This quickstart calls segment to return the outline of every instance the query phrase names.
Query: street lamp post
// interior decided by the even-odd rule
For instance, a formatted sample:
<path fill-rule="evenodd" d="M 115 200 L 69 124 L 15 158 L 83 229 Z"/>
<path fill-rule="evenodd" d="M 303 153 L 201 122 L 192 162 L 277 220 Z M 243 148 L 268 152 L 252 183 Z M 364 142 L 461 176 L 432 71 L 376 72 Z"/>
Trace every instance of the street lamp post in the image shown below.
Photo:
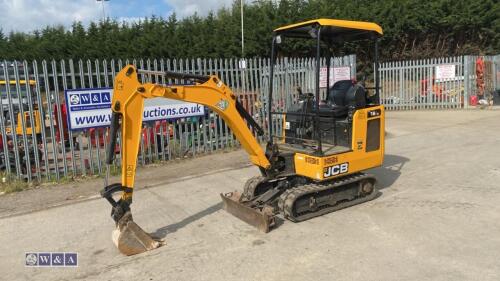
<path fill-rule="evenodd" d="M 245 55 L 244 48 L 244 0 L 241 0 L 241 34 L 241 43 L 242 53 L 242 57 L 243 59 Z"/>
<path fill-rule="evenodd" d="M 103 19 L 103 23 L 104 22 L 106 18 L 105 13 L 105 7 L 104 2 L 108 2 L 110 0 L 96 0 L 97 2 L 101 2 L 102 6 Z"/>
<path fill-rule="evenodd" d="M 241 58 L 239 62 L 239 68 L 242 69 L 246 69 L 245 51 L 244 48 L 244 0 L 241 0 L 240 4 L 241 8 Z M 242 79 L 244 79 L 244 76 L 242 76 Z"/>

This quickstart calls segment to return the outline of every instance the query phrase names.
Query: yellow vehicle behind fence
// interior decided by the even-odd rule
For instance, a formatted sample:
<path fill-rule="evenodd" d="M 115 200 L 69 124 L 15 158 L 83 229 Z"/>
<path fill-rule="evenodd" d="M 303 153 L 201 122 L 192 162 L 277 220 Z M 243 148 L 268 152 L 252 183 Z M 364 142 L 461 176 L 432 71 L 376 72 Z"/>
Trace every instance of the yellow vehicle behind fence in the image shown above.
<path fill-rule="evenodd" d="M 10 135 L 14 127 L 16 135 L 23 135 L 23 123 L 25 128 L 24 133 L 29 136 L 33 134 L 41 134 L 42 126 L 41 127 L 42 121 L 41 116 L 36 103 L 31 106 L 32 115 L 29 110 L 30 109 L 29 102 L 30 102 L 27 96 L 28 91 L 23 91 L 29 84 L 30 92 L 33 92 L 36 84 L 35 80 L 19 80 L 19 84 L 21 91 L 17 91 L 17 82 L 14 80 L 10 80 L 9 85 L 9 91 L 7 91 L 7 84 L 5 80 L 0 80 L 0 91 L 2 102 L 2 113 L 4 117 L 6 129 L 6 133 Z M 15 115 L 15 120 L 10 120 L 9 110 L 14 110 L 13 115 Z M 31 115 L 34 117 L 34 123 L 31 119 Z M 21 112 L 21 107 L 23 110 L 23 114 Z M 10 97 L 6 96 L 10 93 Z M 24 121 L 23 119 L 23 115 L 24 113 Z"/>
<path fill-rule="evenodd" d="M 41 120 L 40 113 L 38 110 L 34 110 L 33 113 L 33 117 L 35 120 L 34 124 L 31 120 L 30 113 L 31 112 L 24 112 L 24 125 L 26 129 L 25 132 L 26 135 L 30 136 L 34 133 L 35 134 L 41 134 Z M 23 135 L 23 128 L 22 124 L 23 124 L 21 119 L 23 114 L 19 113 L 17 115 L 17 120 L 15 128 L 15 131 L 17 135 Z M 6 129 L 6 133 L 11 135 L 12 131 L 11 126 L 7 126 Z"/>

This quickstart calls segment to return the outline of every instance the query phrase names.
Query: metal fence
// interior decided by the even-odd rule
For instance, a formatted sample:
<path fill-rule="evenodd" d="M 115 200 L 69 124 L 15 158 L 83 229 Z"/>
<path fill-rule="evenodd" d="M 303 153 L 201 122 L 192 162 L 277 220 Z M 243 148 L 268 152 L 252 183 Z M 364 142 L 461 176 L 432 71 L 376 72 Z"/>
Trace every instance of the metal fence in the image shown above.
<path fill-rule="evenodd" d="M 388 62 L 382 63 L 379 70 L 381 85 L 381 101 L 388 110 L 436 109 L 467 108 L 471 105 L 471 97 L 477 95 L 478 89 L 476 71 L 476 64 L 477 56 L 463 56 L 457 57 L 438 58 L 419 60 Z M 498 89 L 500 65 L 500 55 L 495 56 L 483 56 L 485 65 L 485 95 L 489 96 L 494 90 Z M 437 72 L 447 66 L 452 66 L 452 77 L 440 78 Z"/>
<path fill-rule="evenodd" d="M 246 60 L 246 67 L 242 69 L 239 59 L 198 59 L 118 60 L 78 60 L 18 62 L 0 62 L 0 109 L 0 172 L 31 181 L 58 181 L 65 177 L 100 174 L 104 172 L 104 158 L 108 143 L 106 127 L 77 131 L 68 131 L 64 90 L 89 88 L 112 87 L 116 73 L 127 64 L 131 63 L 142 69 L 158 71 L 174 71 L 207 75 L 215 74 L 231 87 L 242 104 L 263 128 L 268 128 L 266 109 L 269 86 L 269 59 L 255 58 Z M 382 63 L 378 73 L 381 83 L 381 100 L 388 110 L 468 108 L 471 97 L 477 94 L 476 57 L 465 56 L 413 61 Z M 205 116 L 174 119 L 144 123 L 138 159 L 139 165 L 188 157 L 239 146 L 225 122 L 207 107 Z M 281 111 L 296 101 L 299 86 L 303 93 L 315 92 L 315 59 L 280 58 L 274 71 L 273 110 Z M 500 72 L 500 56 L 485 56 L 486 91 L 498 89 Z M 356 77 L 356 57 L 352 55 L 333 59 L 333 66 L 350 66 L 351 77 Z M 454 78 L 439 79 L 436 75 L 437 66 L 454 65 Z M 143 82 L 151 80 L 165 84 L 184 82 L 167 80 L 162 76 L 155 77 L 140 75 Z M 283 124 L 281 115 L 274 115 L 273 132 L 280 134 Z M 118 166 L 121 159 L 118 146 L 116 150 Z M 327 91 L 323 87 L 322 96 Z M 326 66 L 324 59 L 321 65 Z"/>
<path fill-rule="evenodd" d="M 142 69 L 158 71 L 174 71 L 207 75 L 215 74 L 231 87 L 248 112 L 265 128 L 267 128 L 266 109 L 269 78 L 269 59 L 256 58 L 246 60 L 246 68 L 240 68 L 239 59 L 204 59 L 112 60 L 83 60 L 3 62 L 0 68 L 0 106 L 2 110 L 0 117 L 0 168 L 2 172 L 30 181 L 58 181 L 66 177 L 101 174 L 105 171 L 104 158 L 108 143 L 106 127 L 79 131 L 68 130 L 64 93 L 65 89 L 75 89 L 112 87 L 116 73 L 126 65 L 130 63 Z M 222 119 L 208 108 L 204 116 L 144 123 L 138 158 L 139 165 L 188 157 L 195 157 L 200 154 L 238 146 L 238 143 Z M 313 92 L 315 84 L 314 76 L 315 64 L 313 59 L 280 58 L 277 64 L 275 74 L 276 88 L 273 99 L 273 109 L 291 104 L 296 87 L 300 86 L 303 92 Z M 356 74 L 355 55 L 334 59 L 334 66 L 351 66 L 351 78 Z M 142 75 L 142 81 L 153 79 L 164 84 L 172 83 L 163 77 L 149 77 Z M 274 122 L 274 132 L 280 132 L 282 122 Z M 119 147 L 116 147 L 118 166 L 120 160 Z"/>

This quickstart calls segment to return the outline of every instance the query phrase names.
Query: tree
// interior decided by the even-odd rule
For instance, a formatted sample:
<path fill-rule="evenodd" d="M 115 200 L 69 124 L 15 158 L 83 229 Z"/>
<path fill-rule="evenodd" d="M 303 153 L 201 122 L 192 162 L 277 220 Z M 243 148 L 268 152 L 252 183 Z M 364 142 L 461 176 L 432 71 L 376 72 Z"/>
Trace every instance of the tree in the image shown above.
<path fill-rule="evenodd" d="M 466 1 L 448 0 L 354 0 L 350 1 L 330 0 L 282 0 L 278 1 L 256 0 L 244 6 L 245 20 L 245 56 L 250 57 L 268 57 L 270 53 L 270 45 L 273 29 L 288 24 L 320 17 L 370 21 L 376 22 L 384 28 L 384 34 L 380 46 L 382 60 L 396 60 L 484 53 L 497 55 L 500 51 L 500 2 L 496 0 Z M 179 20 L 174 13 L 166 19 L 154 16 L 138 22 L 119 22 L 109 19 L 97 22 L 91 22 L 86 29 L 81 22 L 76 22 L 67 30 L 60 26 L 49 26 L 30 33 L 11 32 L 6 36 L 0 30 L 0 59 L 61 59 L 65 58 L 82 59 L 107 58 L 190 58 L 201 57 L 224 58 L 240 57 L 241 53 L 240 30 L 240 0 L 235 0 L 232 6 L 209 13 L 205 18 L 196 14 Z M 281 56 L 310 56 L 314 53 L 305 48 L 312 43 L 287 39 L 287 49 L 280 52 Z M 343 44 L 333 47 L 336 55 L 355 53 L 363 60 L 370 58 L 371 54 L 363 45 Z"/>

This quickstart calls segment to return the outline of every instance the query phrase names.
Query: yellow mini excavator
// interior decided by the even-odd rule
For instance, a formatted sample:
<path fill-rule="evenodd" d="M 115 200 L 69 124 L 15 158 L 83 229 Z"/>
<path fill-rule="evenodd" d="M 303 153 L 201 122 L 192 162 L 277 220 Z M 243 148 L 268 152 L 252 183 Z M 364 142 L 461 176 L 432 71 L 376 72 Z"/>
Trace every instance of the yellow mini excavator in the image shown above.
<path fill-rule="evenodd" d="M 156 72 L 137 69 L 130 64 L 119 72 L 115 79 L 112 102 L 111 143 L 108 147 L 107 164 L 112 164 L 118 129 L 122 134 L 122 183 L 107 185 L 100 194 L 112 204 L 112 215 L 117 227 L 113 234 L 113 241 L 123 254 L 132 255 L 162 246 L 163 241 L 152 237 L 133 222 L 130 208 L 132 198 L 141 131 L 144 99 L 160 97 L 201 104 L 215 111 L 224 120 L 250 157 L 251 162 L 260 168 L 261 175 L 252 178 L 247 181 L 241 193 L 237 191 L 221 194 L 225 210 L 266 233 L 276 225 L 275 218 L 279 216 L 292 221 L 299 222 L 376 198 L 378 192 L 375 185 L 376 179 L 362 171 L 382 165 L 384 154 L 384 108 L 379 102 L 379 79 L 375 74 L 375 88 L 366 88 L 352 79 L 337 81 L 330 86 L 330 71 L 326 71 L 326 87 L 320 87 L 320 72 L 322 67 L 331 68 L 332 49 L 339 43 L 362 40 L 374 45 L 374 73 L 378 70 L 378 40 L 382 34 L 382 28 L 375 23 L 326 19 L 318 19 L 278 28 L 274 31 L 272 45 L 268 95 L 266 103 L 267 115 L 262 122 L 267 124 L 267 143 L 264 150 L 253 134 L 264 135 L 264 131 L 240 103 L 231 90 L 218 77 L 170 72 Z M 312 39 L 315 43 L 315 69 L 313 93 L 298 93 L 296 100 L 285 107 L 273 105 L 274 77 L 279 74 L 274 71 L 278 50 L 285 40 Z M 153 83 L 141 83 L 138 79 L 138 74 L 162 75 L 171 79 L 191 80 L 192 85 L 161 85 Z M 122 193 L 118 201 L 112 197 L 115 192 Z M 276 127 L 284 127 L 279 132 Z M 277 121 L 282 125 L 275 127 Z"/>

